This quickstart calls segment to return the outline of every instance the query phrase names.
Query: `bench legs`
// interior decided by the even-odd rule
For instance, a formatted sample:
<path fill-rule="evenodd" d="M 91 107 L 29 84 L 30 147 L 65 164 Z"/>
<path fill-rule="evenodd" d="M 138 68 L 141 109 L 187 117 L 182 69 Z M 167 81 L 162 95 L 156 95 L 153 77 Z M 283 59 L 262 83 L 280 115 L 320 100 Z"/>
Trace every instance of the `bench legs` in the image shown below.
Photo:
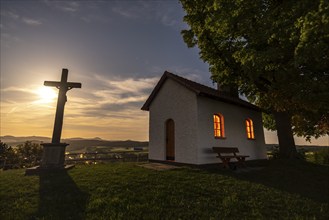
<path fill-rule="evenodd" d="M 230 158 L 223 158 L 221 159 L 223 163 L 223 167 L 225 168 L 229 168 Z"/>
<path fill-rule="evenodd" d="M 236 157 L 238 165 L 243 167 L 247 167 L 245 161 L 245 157 Z M 230 168 L 230 159 L 232 158 L 221 158 L 223 165 L 224 168 Z M 236 169 L 236 166 L 233 167 Z"/>
<path fill-rule="evenodd" d="M 239 164 L 244 167 L 247 167 L 245 161 L 245 157 L 238 157 L 237 160 L 238 160 L 238 164 Z"/>

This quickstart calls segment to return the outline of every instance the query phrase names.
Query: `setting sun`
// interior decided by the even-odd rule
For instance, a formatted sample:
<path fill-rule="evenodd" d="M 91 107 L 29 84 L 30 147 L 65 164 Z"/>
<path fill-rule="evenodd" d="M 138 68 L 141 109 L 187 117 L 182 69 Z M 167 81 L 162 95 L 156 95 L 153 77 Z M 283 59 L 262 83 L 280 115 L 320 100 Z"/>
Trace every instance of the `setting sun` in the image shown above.
<path fill-rule="evenodd" d="M 39 87 L 36 91 L 35 93 L 37 94 L 39 99 L 36 101 L 39 103 L 50 103 L 52 102 L 56 99 L 57 95 L 57 91 L 55 89 L 48 87 Z"/>

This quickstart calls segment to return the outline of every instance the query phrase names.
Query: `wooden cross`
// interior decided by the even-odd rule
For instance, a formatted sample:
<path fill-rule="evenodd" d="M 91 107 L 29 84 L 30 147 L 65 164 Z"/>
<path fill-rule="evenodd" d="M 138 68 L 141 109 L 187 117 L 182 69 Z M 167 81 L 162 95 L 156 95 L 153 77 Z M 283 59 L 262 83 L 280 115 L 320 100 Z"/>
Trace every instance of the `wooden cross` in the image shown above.
<path fill-rule="evenodd" d="M 50 86 L 55 87 L 60 90 L 59 91 L 57 103 L 56 113 L 54 126 L 52 139 L 52 143 L 60 143 L 62 128 L 63 122 L 64 110 L 65 102 L 67 101 L 66 92 L 74 88 L 81 88 L 81 83 L 71 82 L 67 82 L 68 74 L 68 69 L 62 69 L 62 73 L 61 80 L 60 82 L 52 81 L 45 81 L 44 84 L 46 86 Z"/>

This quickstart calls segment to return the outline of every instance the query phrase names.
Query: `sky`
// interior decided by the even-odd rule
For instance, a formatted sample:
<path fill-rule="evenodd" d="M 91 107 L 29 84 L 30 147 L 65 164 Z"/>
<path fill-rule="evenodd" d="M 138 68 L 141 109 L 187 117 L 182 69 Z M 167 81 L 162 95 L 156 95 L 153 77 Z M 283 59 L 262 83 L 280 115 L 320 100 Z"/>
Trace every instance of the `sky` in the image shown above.
<path fill-rule="evenodd" d="M 0 25 L 1 35 L 1 135 L 29 136 L 33 135 L 50 137 L 52 133 L 57 99 L 57 89 L 43 86 L 44 81 L 60 81 L 62 68 L 67 68 L 69 72 L 68 81 L 82 83 L 82 89 L 73 89 L 68 92 L 68 101 L 65 106 L 64 122 L 62 134 L 62 138 L 78 137 L 89 138 L 98 137 L 110 140 L 148 140 L 148 112 L 140 111 L 141 107 L 162 75 L 166 70 L 208 86 L 215 87 L 211 79 L 207 64 L 200 60 L 197 48 L 187 48 L 179 31 L 189 28 L 183 21 L 184 11 L 177 0 L 149 1 L 56 1 L 45 0 L 35 1 L 1 0 L 1 21 Z M 275 133 L 266 132 L 267 143 L 277 142 Z M 329 136 L 312 142 L 314 144 L 329 145 Z M 296 144 L 305 143 L 300 139 L 296 139 Z"/>

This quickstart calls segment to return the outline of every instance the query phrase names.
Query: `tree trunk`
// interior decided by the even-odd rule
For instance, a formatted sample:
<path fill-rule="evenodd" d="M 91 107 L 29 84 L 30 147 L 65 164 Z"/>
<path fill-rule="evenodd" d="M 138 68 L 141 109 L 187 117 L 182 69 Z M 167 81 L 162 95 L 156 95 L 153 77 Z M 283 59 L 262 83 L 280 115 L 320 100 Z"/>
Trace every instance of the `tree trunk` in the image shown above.
<path fill-rule="evenodd" d="M 297 152 L 294 140 L 291 123 L 291 117 L 288 112 L 273 112 L 276 123 L 277 133 L 279 144 L 279 157 L 282 158 L 289 158 L 289 159 L 298 157 L 297 156 Z"/>

